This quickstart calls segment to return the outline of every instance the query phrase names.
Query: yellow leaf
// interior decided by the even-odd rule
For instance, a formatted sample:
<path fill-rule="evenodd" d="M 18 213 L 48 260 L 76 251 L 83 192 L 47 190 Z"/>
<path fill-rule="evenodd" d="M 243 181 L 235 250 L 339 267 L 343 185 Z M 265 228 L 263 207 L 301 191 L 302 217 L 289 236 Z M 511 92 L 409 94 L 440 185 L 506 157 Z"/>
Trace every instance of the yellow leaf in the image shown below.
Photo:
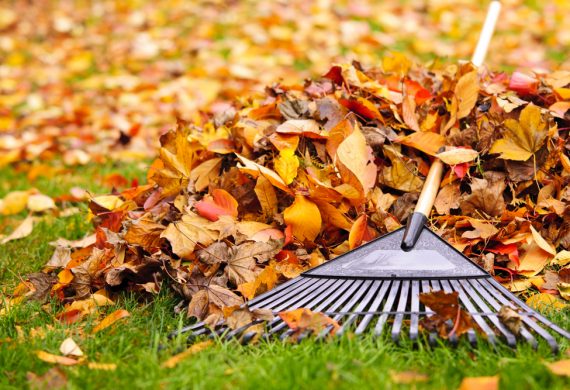
<path fill-rule="evenodd" d="M 293 182 L 297 175 L 297 171 L 299 167 L 299 159 L 295 155 L 295 151 L 292 149 L 285 149 L 280 152 L 278 157 L 274 161 L 274 166 L 275 170 L 287 185 Z"/>
<path fill-rule="evenodd" d="M 500 153 L 500 158 L 519 161 L 526 161 L 532 156 L 541 148 L 547 136 L 546 122 L 542 118 L 540 108 L 532 104 L 528 104 L 521 112 L 518 122 L 512 119 L 507 119 L 504 123 L 506 130 L 504 134 L 504 138 L 497 140 L 492 146 L 489 153 Z"/>
<path fill-rule="evenodd" d="M 377 168 L 373 161 L 374 159 L 371 148 L 367 144 L 364 136 L 357 125 L 351 134 L 341 142 L 336 151 L 337 159 L 356 177 L 362 188 L 365 195 L 375 184 L 377 173 Z"/>
<path fill-rule="evenodd" d="M 390 371 L 390 376 L 392 381 L 397 384 L 412 384 L 420 382 L 425 382 L 429 380 L 429 376 L 425 374 L 414 371 L 401 371 L 403 372 Z"/>
<path fill-rule="evenodd" d="M 185 351 L 173 356 L 164 362 L 161 366 L 164 368 L 172 368 L 179 364 L 182 361 L 190 356 L 202 351 L 210 346 L 214 343 L 210 340 L 207 340 L 193 345 Z"/>
<path fill-rule="evenodd" d="M 38 350 L 40 351 L 35 351 L 37 357 L 41 360 L 48 363 L 59 364 L 67 366 L 76 365 L 79 361 L 75 359 L 63 356 L 54 355 L 44 351 Z"/>
<path fill-rule="evenodd" d="M 291 206 L 284 210 L 284 219 L 287 225 L 291 226 L 295 237 L 301 241 L 312 241 L 316 238 L 320 231 L 322 222 L 321 215 L 317 206 L 312 202 L 301 195 L 297 195 L 294 202 Z"/>
<path fill-rule="evenodd" d="M 567 304 L 563 302 L 558 299 L 553 295 L 546 293 L 540 293 L 533 295 L 526 300 L 526 304 L 532 308 L 536 310 L 557 309 L 562 309 L 568 306 Z"/>
<path fill-rule="evenodd" d="M 570 359 L 565 359 L 567 360 L 563 360 L 546 364 L 547 368 L 554 374 L 556 375 L 570 377 Z"/>
<path fill-rule="evenodd" d="M 89 369 L 96 370 L 111 371 L 115 371 L 117 367 L 117 365 L 113 363 L 107 363 L 89 362 L 88 365 L 87 365 Z"/>
<path fill-rule="evenodd" d="M 479 94 L 479 77 L 478 72 L 475 70 L 462 76 L 459 80 L 455 88 L 455 97 L 457 98 L 458 104 L 457 118 L 460 119 L 468 116 L 475 105 Z"/>
<path fill-rule="evenodd" d="M 2 199 L 0 199 L 0 214 L 5 215 L 9 215 L 18 214 L 26 208 L 28 199 L 30 195 L 30 191 L 14 191 L 9 193 Z"/>
<path fill-rule="evenodd" d="M 525 254 L 521 257 L 520 262 L 518 269 L 522 275 L 529 277 L 534 276 L 541 272 L 544 267 L 549 263 L 553 256 L 540 247 L 534 240 L 531 244 L 526 244 L 522 247 L 525 249 Z"/>
<path fill-rule="evenodd" d="M 383 58 L 382 66 L 385 72 L 391 72 L 398 73 L 402 75 L 407 73 L 411 66 L 411 61 L 404 55 L 397 52 L 393 52 Z"/>
<path fill-rule="evenodd" d="M 570 251 L 564 250 L 563 250 L 556 254 L 556 255 L 552 261 L 551 263 L 553 264 L 557 264 L 561 266 L 565 266 L 570 263 Z"/>
<path fill-rule="evenodd" d="M 467 377 L 463 379 L 458 389 L 459 390 L 499 390 L 499 376 L 495 375 L 496 376 L 472 377 Z"/>
<path fill-rule="evenodd" d="M 130 316 L 130 314 L 127 310 L 121 309 L 119 309 L 110 314 L 101 321 L 98 325 L 93 328 L 92 333 L 94 334 L 110 326 L 120 319 L 125 318 Z"/>

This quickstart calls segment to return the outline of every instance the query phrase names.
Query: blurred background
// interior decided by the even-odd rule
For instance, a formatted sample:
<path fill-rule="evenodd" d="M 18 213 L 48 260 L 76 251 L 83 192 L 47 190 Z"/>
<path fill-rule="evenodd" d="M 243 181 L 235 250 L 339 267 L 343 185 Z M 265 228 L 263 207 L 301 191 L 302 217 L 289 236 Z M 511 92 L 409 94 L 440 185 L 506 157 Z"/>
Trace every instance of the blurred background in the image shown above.
<path fill-rule="evenodd" d="M 217 112 L 225 110 L 231 102 L 262 91 L 265 86 L 276 83 L 301 84 L 305 78 L 324 74 L 332 63 L 359 60 L 365 67 L 379 65 L 385 52 L 399 51 L 424 64 L 440 57 L 444 62 L 470 58 L 485 15 L 488 1 L 470 0 L 359 0 L 343 1 L 321 0 L 259 1 L 133 0 L 64 1 L 45 0 L 3 0 L 0 4 L 0 167 L 21 160 L 62 158 L 68 166 L 107 159 L 142 159 L 152 156 L 160 133 L 173 126 L 176 117 L 192 120 L 200 111 Z M 501 17 L 488 54 L 487 64 L 490 69 L 510 71 L 520 68 L 543 72 L 569 68 L 570 25 L 565 19 L 570 12 L 570 0 L 505 0 Z"/>

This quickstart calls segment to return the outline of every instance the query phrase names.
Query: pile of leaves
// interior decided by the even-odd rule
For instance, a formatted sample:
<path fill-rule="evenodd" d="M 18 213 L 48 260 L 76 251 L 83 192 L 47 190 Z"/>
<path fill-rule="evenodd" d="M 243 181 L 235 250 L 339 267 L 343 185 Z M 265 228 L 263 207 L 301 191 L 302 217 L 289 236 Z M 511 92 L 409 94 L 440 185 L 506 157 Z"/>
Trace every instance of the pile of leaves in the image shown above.
<path fill-rule="evenodd" d="M 242 101 L 215 117 L 203 117 L 191 123 L 180 121 L 175 129 L 161 136 L 159 156 L 148 171 L 148 184 L 89 200 L 89 215 L 95 227 L 95 234 L 78 242 L 61 240 L 43 272 L 35 274 L 15 289 L 14 300 L 55 295 L 66 305 L 59 317 L 67 321 L 77 321 L 96 304 L 84 304 L 126 290 L 155 295 L 167 280 L 184 299 L 187 315 L 214 322 L 235 311 L 235 306 L 359 245 L 402 226 L 413 208 L 433 158 L 440 158 L 447 166 L 430 221 L 431 228 L 514 291 L 539 290 L 532 298 L 535 304 L 543 302 L 566 306 L 562 299 L 570 299 L 570 162 L 568 154 L 570 71 L 542 75 L 517 71 L 511 75 L 475 68 L 469 63 L 427 67 L 417 66 L 400 54 L 384 58 L 381 68 L 366 68 L 358 63 L 335 65 L 321 78 L 296 85 L 276 84 L 267 88 L 264 97 Z"/>
<path fill-rule="evenodd" d="M 159 135 L 172 126 L 176 117 L 192 121 L 200 110 L 223 112 L 228 103 L 241 97 L 244 90 L 263 91 L 264 86 L 280 79 L 293 81 L 325 72 L 332 62 L 345 62 L 355 58 L 368 63 L 378 63 L 382 51 L 396 47 L 423 59 L 431 56 L 468 58 L 477 40 L 486 9 L 486 3 L 472 0 L 440 0 L 427 2 L 375 1 L 284 1 L 140 0 L 101 0 L 96 3 L 64 0 L 50 5 L 42 1 L 14 0 L 0 4 L 0 167 L 22 161 L 63 161 L 68 167 L 93 162 L 154 158 Z M 563 63 L 570 44 L 570 29 L 565 20 L 570 4 L 563 0 L 543 1 L 540 5 L 521 0 L 503 1 L 504 12 L 490 50 L 488 63 L 497 66 L 529 66 L 549 69 L 553 61 Z"/>

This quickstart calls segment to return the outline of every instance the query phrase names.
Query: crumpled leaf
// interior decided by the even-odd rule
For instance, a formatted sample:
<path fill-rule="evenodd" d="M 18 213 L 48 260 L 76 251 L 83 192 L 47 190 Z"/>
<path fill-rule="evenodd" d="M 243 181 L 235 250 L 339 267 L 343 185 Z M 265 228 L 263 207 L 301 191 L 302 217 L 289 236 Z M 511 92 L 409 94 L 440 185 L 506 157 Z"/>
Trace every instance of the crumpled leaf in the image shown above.
<path fill-rule="evenodd" d="M 522 324 L 522 316 L 510 307 L 506 305 L 502 305 L 499 311 L 498 316 L 501 323 L 514 334 L 519 335 Z"/>
<path fill-rule="evenodd" d="M 458 298 L 460 293 L 456 292 L 448 293 L 441 290 L 425 293 L 420 293 L 419 299 L 421 303 L 433 310 L 435 314 L 421 319 L 421 326 L 430 331 L 437 331 L 442 338 L 447 338 L 454 334 L 459 336 L 465 333 L 474 327 L 474 323 L 470 314 L 461 308 Z M 448 321 L 453 324 L 449 325 Z"/>
<path fill-rule="evenodd" d="M 460 202 L 460 207 L 463 214 L 470 215 L 476 218 L 481 217 L 481 211 L 490 216 L 497 216 L 501 215 L 506 206 L 504 201 L 503 192 L 506 187 L 504 180 L 504 176 L 495 172 L 488 172 L 485 179 L 473 178 L 471 184 L 471 194 L 464 196 Z"/>
<path fill-rule="evenodd" d="M 525 161 L 535 154 L 543 145 L 548 135 L 547 124 L 542 117 L 540 108 L 531 103 L 522 110 L 518 121 L 511 119 L 504 120 L 505 129 L 504 138 L 497 140 L 490 149 L 489 153 L 499 153 L 501 158 L 510 160 Z"/>
<path fill-rule="evenodd" d="M 294 331 L 291 337 L 294 339 L 302 334 L 306 332 L 318 334 L 326 329 L 330 329 L 330 335 L 334 335 L 336 331 L 341 327 L 336 321 L 322 313 L 318 312 L 314 312 L 306 308 L 300 308 L 289 311 L 285 311 L 278 313 L 279 317 L 285 322 L 290 329 Z"/>
<path fill-rule="evenodd" d="M 382 173 L 383 180 L 384 184 L 395 189 L 407 192 L 419 192 L 423 185 L 423 180 L 417 175 L 415 167 L 405 161 L 401 153 L 391 146 L 384 146 L 384 151 L 390 160 L 392 165 L 389 167 L 384 167 Z"/>

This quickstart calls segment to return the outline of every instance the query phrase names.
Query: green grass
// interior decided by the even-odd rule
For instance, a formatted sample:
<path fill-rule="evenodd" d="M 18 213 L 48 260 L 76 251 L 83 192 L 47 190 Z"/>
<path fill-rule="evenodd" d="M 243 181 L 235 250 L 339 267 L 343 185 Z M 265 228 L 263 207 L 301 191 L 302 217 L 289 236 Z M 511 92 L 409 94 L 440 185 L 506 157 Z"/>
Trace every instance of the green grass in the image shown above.
<path fill-rule="evenodd" d="M 395 345 L 386 338 L 358 338 L 348 335 L 330 342 L 305 341 L 297 345 L 278 341 L 266 342 L 253 346 L 242 346 L 236 341 L 227 342 L 217 341 L 210 347 L 184 360 L 172 369 L 160 368 L 163 361 L 187 347 L 183 336 L 168 342 L 167 334 L 187 323 L 184 315 L 174 315 L 174 307 L 180 301 L 167 286 L 154 300 L 144 302 L 132 294 L 123 295 L 115 306 L 101 308 L 102 312 L 74 325 L 61 325 L 53 316 L 62 309 L 56 300 L 46 303 L 31 302 L 19 305 L 0 318 L 0 389 L 19 389 L 27 387 L 26 373 L 43 374 L 53 366 L 38 359 L 33 351 L 42 350 L 56 354 L 62 341 L 67 337 L 73 337 L 86 355 L 89 362 L 116 363 L 116 371 L 92 370 L 85 364 L 63 368 L 67 376 L 69 389 L 139 388 L 143 389 L 226 388 L 274 388 L 279 389 L 304 388 L 411 388 L 415 386 L 395 384 L 390 372 L 413 370 L 429 375 L 429 381 L 414 385 L 419 388 L 457 388 L 463 377 L 500 375 L 502 388 L 547 389 L 565 389 L 570 385 L 570 379 L 551 375 L 542 362 L 561 358 L 551 355 L 546 345 L 541 345 L 537 353 L 524 344 L 516 351 L 502 345 L 495 350 L 483 342 L 477 350 L 461 343 L 456 349 L 443 345 L 432 349 L 424 343 Z M 0 254 L 0 282 L 5 293 L 9 293 L 21 275 L 38 270 L 46 263 L 53 249 L 47 243 L 59 237 L 72 239 L 81 237 L 90 231 L 90 226 L 82 213 L 66 218 L 48 218 L 37 226 L 29 237 L 3 245 Z M 108 191 L 101 182 L 93 178 L 118 171 L 128 178 L 144 178 L 144 165 L 109 165 L 80 167 L 73 175 L 60 175 L 50 179 L 40 178 L 33 185 L 45 194 L 60 195 L 77 185 L 97 193 Z M 30 185 L 25 176 L 12 169 L 5 169 L 0 174 L 0 197 L 15 189 L 28 189 Z M 131 316 L 94 335 L 90 332 L 97 321 L 118 308 L 127 308 Z M 556 322 L 568 328 L 570 311 L 547 314 Z M 2 225 L 10 225 L 10 220 L 24 217 L 2 217 Z M 43 335 L 32 337 L 32 330 L 43 329 Z M 564 341 L 563 348 L 567 349 L 568 343 Z"/>

